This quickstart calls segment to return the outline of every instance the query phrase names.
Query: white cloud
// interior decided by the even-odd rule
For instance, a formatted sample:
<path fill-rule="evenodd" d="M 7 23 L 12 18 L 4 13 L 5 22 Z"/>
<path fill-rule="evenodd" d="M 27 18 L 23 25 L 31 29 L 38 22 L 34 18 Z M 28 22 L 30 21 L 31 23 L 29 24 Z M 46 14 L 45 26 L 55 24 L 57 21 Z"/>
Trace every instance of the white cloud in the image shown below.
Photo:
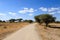
<path fill-rule="evenodd" d="M 19 13 L 25 14 L 26 13 L 32 13 L 36 11 L 38 11 L 32 8 L 24 8 L 24 9 L 19 11 Z"/>
<path fill-rule="evenodd" d="M 60 11 L 55 11 L 53 12 L 48 13 L 50 14 L 56 14 L 60 13 Z"/>
<path fill-rule="evenodd" d="M 24 14 L 29 10 L 27 10 L 23 9 L 25 10 L 21 10 L 18 12 Z"/>
<path fill-rule="evenodd" d="M 12 15 L 16 15 L 16 13 L 11 12 L 7 12 Z"/>
<path fill-rule="evenodd" d="M 48 11 L 48 9 L 44 7 L 40 7 L 39 9 L 43 11 Z"/>
<path fill-rule="evenodd" d="M 60 9 L 59 7 L 55 8 L 56 7 L 49 8 L 43 7 L 38 8 L 42 11 L 48 12 L 47 11 L 49 12 L 56 11 Z"/>
<path fill-rule="evenodd" d="M 57 12 L 51 12 L 48 14 L 55 14 Z"/>
<path fill-rule="evenodd" d="M 30 12 L 34 12 L 34 10 L 35 9 L 31 8 L 27 11 Z"/>
<path fill-rule="evenodd" d="M 5 16 L 7 14 L 1 13 L 0 12 L 0 16 Z"/>
<path fill-rule="evenodd" d="M 48 8 L 48 12 L 50 12 L 55 11 L 60 9 L 58 8 Z"/>
<path fill-rule="evenodd" d="M 39 9 L 44 12 L 48 12 L 50 14 L 60 13 L 60 8 L 58 7 L 54 7 L 48 8 L 44 7 L 40 7 Z"/>
<path fill-rule="evenodd" d="M 56 7 L 58 8 L 49 8 L 48 12 L 51 12 L 48 14 L 53 14 L 60 13 L 60 9 L 59 11 L 60 8 Z"/>
<path fill-rule="evenodd" d="M 29 14 L 29 16 L 33 16 L 33 14 Z"/>

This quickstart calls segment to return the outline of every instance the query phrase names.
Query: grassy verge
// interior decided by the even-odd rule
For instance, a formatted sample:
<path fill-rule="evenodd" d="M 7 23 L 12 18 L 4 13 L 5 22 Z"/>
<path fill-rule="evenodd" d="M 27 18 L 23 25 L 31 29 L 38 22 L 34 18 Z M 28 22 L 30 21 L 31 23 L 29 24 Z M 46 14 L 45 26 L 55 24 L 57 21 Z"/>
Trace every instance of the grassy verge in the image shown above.
<path fill-rule="evenodd" d="M 20 29 L 24 27 L 30 23 L 22 22 L 20 23 L 0 23 L 0 40 L 4 38 L 8 35 L 18 30 L 19 29 Z"/>
<path fill-rule="evenodd" d="M 45 27 L 37 24 L 36 27 L 37 25 L 37 29 L 39 34 L 42 38 L 44 40 L 60 40 L 60 29 L 59 28 L 55 28 L 51 27 L 53 28 L 47 27 L 47 29 L 45 29 Z M 55 25 L 55 27 L 60 26 L 60 24 L 53 23 L 49 25 Z"/>

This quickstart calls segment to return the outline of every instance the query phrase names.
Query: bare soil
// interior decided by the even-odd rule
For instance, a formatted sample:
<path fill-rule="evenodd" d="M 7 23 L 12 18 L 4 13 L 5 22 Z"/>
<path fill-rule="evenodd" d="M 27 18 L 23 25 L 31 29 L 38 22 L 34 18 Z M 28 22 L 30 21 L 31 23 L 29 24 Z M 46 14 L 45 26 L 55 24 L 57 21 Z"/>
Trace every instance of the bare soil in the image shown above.
<path fill-rule="evenodd" d="M 33 24 L 29 24 L 31 25 L 26 26 L 23 28 L 22 28 L 15 32 L 3 39 L 4 40 L 41 40 L 41 39 L 36 30 L 36 25 L 35 27 L 36 24 L 34 22 Z"/>

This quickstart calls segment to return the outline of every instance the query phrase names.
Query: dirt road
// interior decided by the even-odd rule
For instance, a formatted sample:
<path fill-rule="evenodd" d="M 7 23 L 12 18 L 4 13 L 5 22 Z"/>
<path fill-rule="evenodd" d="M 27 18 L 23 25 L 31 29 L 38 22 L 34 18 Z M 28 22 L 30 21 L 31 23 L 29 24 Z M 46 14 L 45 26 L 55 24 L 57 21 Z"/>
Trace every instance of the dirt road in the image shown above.
<path fill-rule="evenodd" d="M 12 34 L 4 39 L 2 40 L 42 40 L 38 34 L 35 27 L 36 22 L 35 24 L 31 24 L 23 28 Z"/>

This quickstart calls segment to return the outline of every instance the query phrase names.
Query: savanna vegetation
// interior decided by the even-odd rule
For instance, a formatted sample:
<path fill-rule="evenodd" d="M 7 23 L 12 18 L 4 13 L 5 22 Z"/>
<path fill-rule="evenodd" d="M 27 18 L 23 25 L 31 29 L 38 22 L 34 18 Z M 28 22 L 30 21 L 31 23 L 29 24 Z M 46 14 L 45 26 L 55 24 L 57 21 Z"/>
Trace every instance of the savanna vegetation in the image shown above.
<path fill-rule="evenodd" d="M 48 27 L 49 25 L 54 25 L 54 27 L 56 26 L 57 27 L 59 25 L 60 26 L 59 22 L 60 23 L 60 21 L 56 21 L 56 17 L 53 16 L 53 15 L 50 15 L 50 14 L 41 14 L 41 15 L 38 15 L 34 17 L 35 21 L 32 20 L 24 20 L 22 18 L 19 18 L 19 19 L 11 19 L 6 21 L 4 20 L 2 21 L 2 20 L 0 20 L 0 34 L 1 36 L 0 36 L 0 40 L 2 36 L 4 38 L 5 35 L 15 31 L 31 23 L 36 23 L 37 22 L 39 25 L 37 25 L 38 26 L 38 30 L 40 32 L 41 35 L 45 35 L 46 36 L 48 34 L 50 35 L 49 33 L 52 32 L 53 33 L 54 32 L 54 35 L 57 34 L 57 35 L 59 34 L 60 35 L 59 33 L 60 33 L 60 31 L 57 29 L 55 30 L 55 28 L 52 28 L 52 27 L 51 28 L 44 29 L 44 27 Z M 44 23 L 45 25 L 42 26 L 42 25 Z M 59 31 L 56 33 L 56 31 Z M 45 33 L 45 34 L 42 34 Z M 57 23 L 59 23 L 57 24 Z M 47 29 L 49 29 L 47 30 Z M 52 31 L 54 31 L 52 32 Z M 47 39 L 46 40 L 47 40 Z"/>
<path fill-rule="evenodd" d="M 40 14 L 42 15 L 35 16 L 36 23 L 37 22 L 40 24 L 45 23 L 46 24 L 46 28 L 47 27 L 49 23 L 55 22 L 56 17 L 51 16 L 53 15 L 45 14 Z"/>
<path fill-rule="evenodd" d="M 52 16 L 54 15 L 46 14 L 43 14 L 35 16 L 35 19 L 38 24 L 36 26 L 38 27 L 36 27 L 38 31 L 38 32 L 42 38 L 42 40 L 60 40 L 60 21 L 56 21 L 56 17 Z M 46 25 L 41 25 L 44 23 Z"/>

